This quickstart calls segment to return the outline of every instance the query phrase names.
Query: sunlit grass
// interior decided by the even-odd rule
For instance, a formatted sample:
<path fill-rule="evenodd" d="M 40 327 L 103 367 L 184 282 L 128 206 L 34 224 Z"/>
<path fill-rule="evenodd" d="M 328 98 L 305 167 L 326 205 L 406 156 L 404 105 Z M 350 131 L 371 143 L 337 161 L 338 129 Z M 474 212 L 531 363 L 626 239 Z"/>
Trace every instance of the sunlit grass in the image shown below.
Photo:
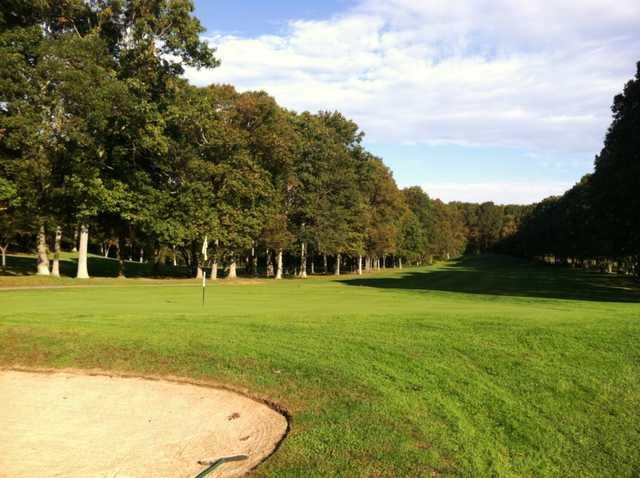
<path fill-rule="evenodd" d="M 581 476 L 634 476 L 640 472 L 640 310 L 638 286 L 620 278 L 528 264 L 500 257 L 479 257 L 448 265 L 336 280 L 328 278 L 211 285 L 203 308 L 200 287 L 157 287 L 133 281 L 103 280 L 113 287 L 10 291 L 0 292 L 0 365 L 93 368 L 141 373 L 184 375 L 247 388 L 288 408 L 293 417 L 293 431 L 277 454 L 258 470 L 257 476 L 398 476 Z"/>

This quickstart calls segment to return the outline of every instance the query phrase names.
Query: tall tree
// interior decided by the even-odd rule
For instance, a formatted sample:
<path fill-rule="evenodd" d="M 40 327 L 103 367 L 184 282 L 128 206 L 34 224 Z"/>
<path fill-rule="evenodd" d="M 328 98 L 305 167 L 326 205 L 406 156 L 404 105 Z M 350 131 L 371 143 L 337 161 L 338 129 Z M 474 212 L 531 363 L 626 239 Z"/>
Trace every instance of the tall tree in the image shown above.
<path fill-rule="evenodd" d="M 637 216 L 640 209 L 640 189 L 637 184 L 640 177 L 640 62 L 638 62 L 636 76 L 626 84 L 622 93 L 615 96 L 612 107 L 613 119 L 606 136 L 603 149 L 595 160 L 595 171 L 593 175 L 593 185 L 595 197 L 595 206 L 599 212 L 601 230 L 600 237 L 610 241 L 610 247 L 619 255 L 627 255 L 640 256 L 640 226 Z"/>

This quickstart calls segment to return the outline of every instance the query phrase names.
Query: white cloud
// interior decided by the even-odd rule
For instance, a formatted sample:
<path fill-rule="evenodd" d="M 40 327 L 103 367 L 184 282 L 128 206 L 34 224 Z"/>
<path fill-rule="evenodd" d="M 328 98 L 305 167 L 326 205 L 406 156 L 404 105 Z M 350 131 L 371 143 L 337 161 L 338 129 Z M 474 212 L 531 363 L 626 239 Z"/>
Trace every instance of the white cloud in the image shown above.
<path fill-rule="evenodd" d="M 446 202 L 454 201 L 473 202 L 486 202 L 491 201 L 497 204 L 531 204 L 549 196 L 560 195 L 572 186 L 570 183 L 560 182 L 494 182 L 472 183 L 431 183 L 421 186 L 431 197 L 440 199 Z"/>
<path fill-rule="evenodd" d="M 198 72 L 190 70 L 187 76 L 197 84 L 220 82 L 232 83 L 240 89 L 263 89 L 274 95 L 281 104 L 298 110 L 339 109 L 359 123 L 372 141 L 496 145 L 541 150 L 596 152 L 608 125 L 610 100 L 632 74 L 640 47 L 640 1 L 622 0 L 612 3 L 601 0 L 576 0 L 514 2 L 510 0 L 447 1 L 441 0 L 364 0 L 355 9 L 327 21 L 291 21 L 287 34 L 244 38 L 222 35 L 210 38 L 223 62 L 219 69 Z"/>
<path fill-rule="evenodd" d="M 548 151 L 596 153 L 610 120 L 609 108 L 612 98 L 635 71 L 635 62 L 640 59 L 640 1 L 620 0 L 612 3 L 601 0 L 531 0 L 523 2 L 508 0 L 362 0 L 358 6 L 342 15 L 325 21 L 292 21 L 286 34 L 245 38 L 220 34 L 209 38 L 222 60 L 222 67 L 208 71 L 188 71 L 187 75 L 195 84 L 232 83 L 240 89 L 265 89 L 285 106 L 299 110 L 338 109 L 357 121 L 372 141 L 407 143 L 446 143 L 516 147 L 532 151 Z"/>

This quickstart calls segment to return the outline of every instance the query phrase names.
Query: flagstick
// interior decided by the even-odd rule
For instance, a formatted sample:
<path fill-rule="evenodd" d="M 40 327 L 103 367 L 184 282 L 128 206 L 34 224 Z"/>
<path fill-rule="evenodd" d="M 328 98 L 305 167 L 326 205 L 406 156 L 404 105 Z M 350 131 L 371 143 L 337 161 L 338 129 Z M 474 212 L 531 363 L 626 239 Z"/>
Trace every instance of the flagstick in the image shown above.
<path fill-rule="evenodd" d="M 206 271 L 203 271 L 202 293 L 202 306 L 206 305 L 205 304 L 205 297 L 206 279 Z"/>
<path fill-rule="evenodd" d="M 202 252 L 203 260 L 202 264 L 203 274 L 202 279 L 203 277 L 202 288 L 202 306 L 204 307 L 205 303 L 205 299 L 206 277 L 206 271 L 205 266 L 208 261 L 207 253 L 208 247 L 208 239 L 206 235 L 205 235 L 202 248 Z"/>

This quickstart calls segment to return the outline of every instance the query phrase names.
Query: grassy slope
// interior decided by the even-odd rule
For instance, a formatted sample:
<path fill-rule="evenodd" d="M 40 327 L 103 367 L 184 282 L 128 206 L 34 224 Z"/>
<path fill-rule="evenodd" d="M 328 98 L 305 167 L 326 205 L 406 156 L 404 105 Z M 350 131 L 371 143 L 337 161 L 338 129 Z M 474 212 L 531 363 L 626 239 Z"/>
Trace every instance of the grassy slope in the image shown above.
<path fill-rule="evenodd" d="M 301 476 L 637 476 L 640 472 L 640 289 L 622 279 L 527 264 L 500 257 L 479 257 L 444 266 L 340 280 L 312 279 L 209 287 L 207 306 L 201 307 L 198 287 L 121 287 L 0 292 L 0 364 L 65 367 L 87 367 L 207 378 L 243 387 L 280 402 L 293 413 L 293 431 L 278 453 L 256 472 L 258 476 L 296 477 Z"/>

